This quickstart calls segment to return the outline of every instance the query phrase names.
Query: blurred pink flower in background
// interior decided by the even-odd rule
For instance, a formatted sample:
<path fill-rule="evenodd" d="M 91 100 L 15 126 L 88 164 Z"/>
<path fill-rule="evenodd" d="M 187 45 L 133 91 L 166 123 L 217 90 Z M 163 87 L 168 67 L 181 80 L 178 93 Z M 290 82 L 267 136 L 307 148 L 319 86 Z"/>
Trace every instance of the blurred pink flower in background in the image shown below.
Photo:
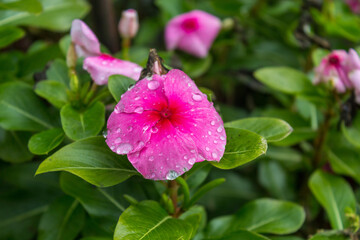
<path fill-rule="evenodd" d="M 360 14 L 360 0 L 346 0 L 346 2 L 349 7 L 353 13 Z"/>
<path fill-rule="evenodd" d="M 194 164 L 205 160 L 212 161 L 220 161 L 224 153 L 226 142 L 226 135 L 222 119 L 216 111 L 212 104 L 207 100 L 207 96 L 200 91 L 195 84 L 184 72 L 174 69 L 163 75 L 154 75 L 138 81 L 135 86 L 122 95 L 121 99 L 108 119 L 107 126 L 108 132 L 106 141 L 111 150 L 119 154 L 127 154 L 130 162 L 145 178 L 156 180 L 172 180 L 189 170 Z"/>
<path fill-rule="evenodd" d="M 348 71 L 348 75 L 355 92 L 355 98 L 357 103 L 360 104 L 360 60 L 359 56 L 355 50 L 354 49 L 350 49 L 347 63 Z"/>
<path fill-rule="evenodd" d="M 325 83 L 329 83 L 335 88 L 338 93 L 344 93 L 347 89 L 351 87 L 351 83 L 348 77 L 347 72 L 346 64 L 348 55 L 346 51 L 342 50 L 333 50 L 330 54 L 323 58 L 319 66 L 315 70 L 315 79 L 314 84 L 318 84 L 322 82 Z"/>
<path fill-rule="evenodd" d="M 165 40 L 167 49 L 170 50 L 179 49 L 184 51 L 197 57 L 202 58 L 206 57 L 210 48 L 212 44 L 219 32 L 221 27 L 221 23 L 220 19 L 212 15 L 202 11 L 198 10 L 193 10 L 193 11 L 179 15 L 170 20 L 167 25 L 165 31 Z"/>
<path fill-rule="evenodd" d="M 97 85 L 102 85 L 107 84 L 109 76 L 117 74 L 123 75 L 131 78 L 135 80 L 139 79 L 142 68 L 135 63 L 128 61 L 118 59 L 106 54 L 102 54 L 100 50 L 100 44 L 95 34 L 91 30 L 83 21 L 77 19 L 73 21 L 71 29 L 71 37 L 73 44 L 74 42 L 76 52 L 78 57 L 85 57 L 83 67 L 85 70 L 89 72 L 92 78 Z"/>
<path fill-rule="evenodd" d="M 129 9 L 122 12 L 122 16 L 119 22 L 118 27 L 119 32 L 122 38 L 133 38 L 136 34 L 138 30 L 139 26 L 138 19 L 138 15 L 136 10 L 132 9 Z"/>

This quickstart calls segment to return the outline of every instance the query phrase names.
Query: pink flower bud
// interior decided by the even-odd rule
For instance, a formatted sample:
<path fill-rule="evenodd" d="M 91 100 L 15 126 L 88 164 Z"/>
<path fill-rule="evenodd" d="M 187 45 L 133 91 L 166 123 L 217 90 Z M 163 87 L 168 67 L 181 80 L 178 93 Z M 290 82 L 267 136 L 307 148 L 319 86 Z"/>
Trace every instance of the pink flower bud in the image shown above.
<path fill-rule="evenodd" d="M 138 19 L 137 11 L 133 9 L 129 9 L 122 12 L 122 16 L 119 22 L 118 28 L 120 33 L 121 37 L 126 38 L 133 38 L 136 34 L 138 30 L 139 26 Z"/>
<path fill-rule="evenodd" d="M 348 5 L 352 12 L 356 14 L 360 14 L 360 0 L 346 0 L 347 5 Z"/>

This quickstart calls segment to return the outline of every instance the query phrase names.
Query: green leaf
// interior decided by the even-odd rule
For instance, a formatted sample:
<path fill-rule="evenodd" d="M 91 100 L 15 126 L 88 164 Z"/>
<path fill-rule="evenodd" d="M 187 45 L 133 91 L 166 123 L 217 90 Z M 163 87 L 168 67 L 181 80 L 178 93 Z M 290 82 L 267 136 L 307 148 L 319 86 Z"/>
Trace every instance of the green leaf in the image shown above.
<path fill-rule="evenodd" d="M 191 224 L 193 230 L 191 240 L 196 234 L 196 233 L 200 231 L 205 227 L 206 223 L 206 212 L 203 206 L 201 206 L 195 205 L 181 215 L 179 218 L 190 224 Z"/>
<path fill-rule="evenodd" d="M 266 237 L 250 231 L 244 230 L 238 230 L 238 231 L 226 234 L 220 238 L 214 239 L 217 240 L 239 240 L 237 239 L 246 240 L 268 240 L 270 239 Z M 214 238 L 209 238 L 209 240 L 212 239 Z"/>
<path fill-rule="evenodd" d="M 245 205 L 235 214 L 235 218 L 232 222 L 230 227 L 230 231 L 235 231 L 243 229 L 260 233 L 281 234 L 289 234 L 297 231 L 302 225 L 305 219 L 305 213 L 302 207 L 296 204 L 289 202 L 270 199 L 259 199 L 249 203 Z"/>
<path fill-rule="evenodd" d="M 248 130 L 256 133 L 264 137 L 269 142 L 275 141 L 279 141 L 287 137 L 292 131 L 292 127 L 286 122 L 280 119 L 261 117 L 256 118 L 250 118 L 242 119 L 226 123 L 225 122 L 225 127 L 228 127 Z"/>
<path fill-rule="evenodd" d="M 190 200 L 188 205 L 184 207 L 188 207 L 193 205 L 205 194 L 214 188 L 220 185 L 225 182 L 225 179 L 223 178 L 219 178 L 221 179 L 216 179 L 206 184 L 196 191 L 192 198 Z"/>
<path fill-rule="evenodd" d="M 265 153 L 267 149 L 267 144 L 265 138 L 257 134 L 247 130 L 232 128 L 225 128 L 227 137 L 227 142 L 224 155 L 220 162 L 211 162 L 213 166 L 223 169 L 231 169 L 237 167 L 246 163 L 252 160 Z"/>
<path fill-rule="evenodd" d="M 355 126 L 347 127 L 342 122 L 341 129 L 342 133 L 349 142 L 350 143 L 357 148 L 360 148 L 360 117 L 357 117 L 356 120 L 357 120 Z"/>
<path fill-rule="evenodd" d="M 14 27 L 10 27 L 10 26 L 8 27 L 0 27 L 0 49 L 7 46 L 16 41 L 22 38 L 25 34 L 25 32 L 20 28 Z M 0 4 L 0 9 L 1 7 L 1 2 Z"/>
<path fill-rule="evenodd" d="M 56 0 L 40 0 L 43 10 L 40 14 L 35 15 L 27 12 L 9 11 L 0 11 L 0 26 L 7 25 L 21 25 L 32 26 L 42 28 L 53 31 L 65 31 L 69 29 L 71 25 L 72 20 L 78 18 L 82 18 L 90 10 L 89 5 L 86 1 L 82 0 L 64 0 L 60 1 Z"/>
<path fill-rule="evenodd" d="M 22 11 L 36 14 L 41 13 L 42 9 L 42 6 L 39 0 L 20 0 L 16 1 L 12 1 L 3 3 L 0 3 L 0 10 L 9 10 Z"/>
<path fill-rule="evenodd" d="M 186 240 L 190 239 L 192 231 L 191 225 L 182 220 L 173 218 L 167 214 L 167 213 L 160 205 L 160 204 L 154 201 L 143 201 L 136 205 L 132 205 L 122 213 L 117 224 L 114 235 L 114 240 L 120 240 L 124 239 L 131 240 L 151 240 L 174 239 L 182 239 Z"/>
<path fill-rule="evenodd" d="M 211 55 L 209 55 L 205 58 L 200 59 L 194 58 L 188 58 L 184 59 L 183 64 L 184 72 L 186 72 L 190 77 L 195 78 L 199 77 L 204 74 L 208 71 L 212 63 L 212 59 Z"/>
<path fill-rule="evenodd" d="M 103 137 L 93 137 L 85 139 L 70 144 L 62 148 L 42 162 L 37 171 L 36 174 L 55 171 L 66 171 L 72 173 L 97 186 L 101 186 L 105 187 L 114 185 L 126 180 L 130 177 L 138 174 L 136 170 L 132 168 L 131 164 L 127 160 L 126 156 L 118 155 L 112 152 L 106 144 Z"/>
<path fill-rule="evenodd" d="M 314 66 L 318 66 L 321 62 L 321 61 L 324 57 L 330 53 L 329 50 L 320 48 L 316 48 L 312 53 L 312 59 Z"/>
<path fill-rule="evenodd" d="M 36 134 L 31 137 L 28 144 L 28 147 L 31 152 L 38 155 L 48 154 L 49 152 L 55 148 L 63 141 L 65 135 L 61 128 L 52 128 L 54 129 L 47 130 Z"/>
<path fill-rule="evenodd" d="M 346 236 L 343 232 L 337 231 L 331 230 L 333 231 L 321 231 L 310 238 L 309 240 L 351 240 L 349 236 Z"/>
<path fill-rule="evenodd" d="M 355 211 L 356 200 L 353 192 L 349 184 L 345 180 L 340 177 L 336 176 L 317 170 L 311 176 L 309 180 L 309 186 L 312 192 L 315 196 L 318 201 L 325 209 L 329 217 L 332 228 L 338 230 L 342 230 L 348 227 L 349 223 L 345 215 L 345 209 L 350 208 Z"/>
<path fill-rule="evenodd" d="M 60 174 L 60 185 L 62 190 L 67 194 L 77 199 L 91 216 L 98 217 L 103 217 L 111 219 L 116 221 L 121 213 L 125 210 L 124 207 L 103 189 L 94 186 L 86 182 L 78 177 L 68 173 L 64 172 Z"/>
<path fill-rule="evenodd" d="M 67 66 L 65 61 L 61 59 L 55 59 L 48 70 L 46 72 L 47 79 L 52 80 L 54 80 L 60 83 L 62 83 L 67 87 L 69 87 L 70 81 L 70 79 Z"/>
<path fill-rule="evenodd" d="M 40 221 L 39 228 L 39 233 L 38 240 L 71 240 L 75 239 L 80 232 L 84 224 L 85 218 L 85 213 L 82 207 L 80 206 L 78 201 L 72 198 L 67 196 L 63 196 L 51 204 L 48 209 L 42 217 Z"/>
<path fill-rule="evenodd" d="M 26 132 L 5 131 L 2 129 L 0 129 L 0 159 L 1 159 L 8 162 L 15 163 L 19 163 L 31 160 L 33 156 L 28 150 L 27 147 L 27 143 L 32 133 Z"/>
<path fill-rule="evenodd" d="M 304 92 L 313 88 L 311 83 L 307 76 L 303 73 L 297 70 L 287 67 L 268 67 L 257 70 L 253 75 L 261 82 L 271 88 L 285 93 L 292 94 L 298 94 Z"/>
<path fill-rule="evenodd" d="M 68 98 L 65 85 L 56 81 L 52 80 L 46 80 L 44 81 L 40 81 L 36 86 L 35 90 L 36 94 L 44 98 L 57 108 L 60 108 L 68 102 Z"/>
<path fill-rule="evenodd" d="M 62 126 L 65 132 L 68 137 L 74 140 L 78 140 L 84 138 L 92 136 L 96 136 L 102 129 L 105 122 L 105 108 L 103 103 L 99 102 L 96 102 L 88 108 L 82 112 L 74 109 L 69 103 L 62 107 L 60 113 Z"/>
<path fill-rule="evenodd" d="M 31 87 L 23 83 L 19 82 L 8 82 L 0 85 L 0 126 L 8 130 L 13 130 L 36 131 L 43 130 L 47 128 L 52 128 L 50 122 L 49 117 L 43 104 L 33 92 Z"/>
<path fill-rule="evenodd" d="M 125 93 L 131 85 L 135 84 L 136 82 L 132 79 L 128 77 L 121 75 L 113 75 L 109 77 L 108 83 L 108 87 L 110 92 L 116 101 L 116 102 L 120 101 L 121 97 L 121 95 Z"/>

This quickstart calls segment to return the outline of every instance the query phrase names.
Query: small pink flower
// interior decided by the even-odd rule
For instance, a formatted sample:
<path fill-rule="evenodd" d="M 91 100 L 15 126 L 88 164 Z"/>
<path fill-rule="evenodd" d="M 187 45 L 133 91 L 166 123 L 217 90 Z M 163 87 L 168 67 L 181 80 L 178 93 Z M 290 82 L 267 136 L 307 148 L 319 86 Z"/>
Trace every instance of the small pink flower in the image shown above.
<path fill-rule="evenodd" d="M 121 37 L 126 38 L 133 38 L 136 34 L 138 30 L 139 26 L 138 19 L 138 15 L 136 10 L 132 9 L 129 9 L 122 12 L 122 16 L 119 22 L 118 28 L 120 33 Z"/>
<path fill-rule="evenodd" d="M 106 54 L 102 54 L 102 55 L 94 57 L 87 57 L 84 61 L 83 68 L 90 73 L 91 76 L 97 85 L 102 85 L 107 84 L 108 78 L 112 75 L 118 74 L 126 76 L 131 78 L 137 81 L 139 79 L 142 68 L 138 65 L 134 63 L 127 61 L 118 59 Z"/>
<path fill-rule="evenodd" d="M 348 5 L 352 12 L 356 14 L 360 14 L 360 0 L 346 0 L 347 5 Z"/>
<path fill-rule="evenodd" d="M 78 57 L 81 57 L 96 56 L 100 54 L 100 44 L 96 36 L 86 24 L 82 21 L 78 19 L 76 19 L 72 22 L 71 33 L 71 37 L 72 41 L 75 45 L 75 49 Z"/>
<path fill-rule="evenodd" d="M 148 77 L 137 82 L 135 86 L 124 94 L 109 118 L 107 124 L 108 133 L 106 141 L 111 150 L 119 154 L 127 154 L 130 162 L 145 178 L 156 180 L 174 179 L 190 169 L 194 163 L 206 160 L 213 161 L 219 161 L 224 153 L 226 142 L 226 136 L 222 119 L 208 100 L 205 94 L 201 93 L 193 81 L 183 72 L 179 70 L 170 70 L 167 74 Z"/>
<path fill-rule="evenodd" d="M 195 10 L 190 12 L 179 15 L 169 21 L 166 27 L 165 32 L 165 38 L 166 46 L 168 50 L 180 49 L 184 51 L 197 57 L 202 58 L 206 57 L 211 46 L 213 42 L 218 34 L 221 27 L 221 21 L 216 17 L 205 12 L 199 10 Z"/>
<path fill-rule="evenodd" d="M 344 93 L 347 89 L 347 88 L 351 88 L 351 83 L 348 77 L 347 72 L 347 68 L 346 63 L 348 55 L 346 51 L 342 50 L 335 50 L 324 58 L 322 60 L 319 66 L 315 70 L 315 79 L 314 83 L 319 84 L 320 82 L 329 83 L 340 93 Z"/>
<path fill-rule="evenodd" d="M 116 74 L 124 75 L 138 81 L 142 68 L 138 65 L 129 61 L 121 60 L 100 52 L 100 44 L 94 33 L 91 30 L 83 21 L 77 19 L 72 22 L 71 35 L 72 41 L 75 45 L 75 49 L 78 57 L 84 56 L 85 58 L 83 66 L 84 69 L 89 72 L 92 78 L 96 84 L 101 85 L 107 84 L 109 76 Z"/>
<path fill-rule="evenodd" d="M 354 89 L 355 93 L 356 102 L 359 104 L 360 104 L 360 59 L 358 54 L 357 53 L 354 49 L 350 49 L 349 51 L 347 64 L 348 70 L 348 76 Z"/>

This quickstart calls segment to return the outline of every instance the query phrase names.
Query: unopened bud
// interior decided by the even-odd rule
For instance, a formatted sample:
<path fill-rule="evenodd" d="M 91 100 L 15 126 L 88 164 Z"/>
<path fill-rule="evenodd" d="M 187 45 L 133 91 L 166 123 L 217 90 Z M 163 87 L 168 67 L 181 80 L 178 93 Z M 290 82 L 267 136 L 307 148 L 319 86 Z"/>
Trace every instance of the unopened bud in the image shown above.
<path fill-rule="evenodd" d="M 138 19 L 137 11 L 133 9 L 129 9 L 122 12 L 122 16 L 119 22 L 118 28 L 120 33 L 121 37 L 126 38 L 133 38 L 136 34 L 138 30 L 139 26 Z"/>
<path fill-rule="evenodd" d="M 225 18 L 222 22 L 222 29 L 226 31 L 229 31 L 233 29 L 235 25 L 234 19 L 230 18 Z"/>
<path fill-rule="evenodd" d="M 68 49 L 67 55 L 66 57 L 66 61 L 68 68 L 73 69 L 76 67 L 77 55 L 75 49 L 75 47 L 73 43 L 71 43 Z"/>

